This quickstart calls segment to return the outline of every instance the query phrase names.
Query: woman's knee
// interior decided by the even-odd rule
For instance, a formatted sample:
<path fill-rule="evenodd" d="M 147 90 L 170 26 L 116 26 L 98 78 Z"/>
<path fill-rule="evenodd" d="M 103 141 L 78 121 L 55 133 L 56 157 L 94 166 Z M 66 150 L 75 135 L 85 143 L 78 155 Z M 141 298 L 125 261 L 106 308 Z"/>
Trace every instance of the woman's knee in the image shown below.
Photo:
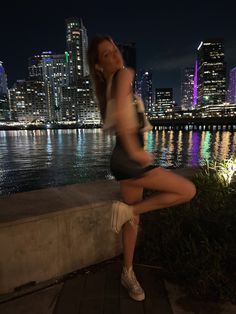
<path fill-rule="evenodd" d="M 191 201 L 189 200 L 193 199 L 196 194 L 197 190 L 196 191 L 196 187 L 190 180 L 184 189 L 183 192 L 186 199 L 186 201 Z"/>
<path fill-rule="evenodd" d="M 170 182 L 171 179 L 171 183 L 174 183 L 174 186 L 172 186 L 173 190 L 173 192 L 180 194 L 183 198 L 183 195 L 186 201 L 190 201 L 196 194 L 196 187 L 193 182 L 186 178 L 182 176 L 177 176 L 171 172 L 170 172 L 167 170 L 160 167 L 156 169 L 156 173 L 158 174 L 162 174 L 163 176 L 163 178 L 168 177 Z"/>

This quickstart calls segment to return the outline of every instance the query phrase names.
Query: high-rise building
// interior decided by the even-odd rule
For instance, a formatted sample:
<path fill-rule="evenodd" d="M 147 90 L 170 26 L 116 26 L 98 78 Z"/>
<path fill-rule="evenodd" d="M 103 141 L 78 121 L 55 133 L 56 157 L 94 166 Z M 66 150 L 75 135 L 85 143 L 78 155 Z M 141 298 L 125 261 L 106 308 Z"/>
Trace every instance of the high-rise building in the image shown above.
<path fill-rule="evenodd" d="M 71 120 L 72 121 L 76 121 L 82 124 L 100 124 L 100 116 L 98 107 L 94 100 L 94 94 L 92 90 L 92 85 L 89 76 L 89 71 L 87 59 L 88 40 L 87 35 L 87 31 L 83 24 L 82 19 L 76 18 L 68 18 L 66 21 L 66 37 L 69 65 L 69 86 L 62 89 L 62 102 L 61 119 L 65 121 Z"/>
<path fill-rule="evenodd" d="M 197 61 L 198 73 L 197 100 L 197 104 L 201 109 L 206 110 L 208 106 L 213 105 L 221 104 L 225 102 L 226 94 L 226 66 L 224 58 L 224 44 L 222 39 L 208 39 L 201 42 L 198 48 L 198 56 Z"/>
<path fill-rule="evenodd" d="M 141 97 L 142 97 L 147 115 L 152 116 L 153 102 L 152 80 L 152 74 L 150 71 L 140 70 L 137 72 L 136 87 L 136 93 Z"/>
<path fill-rule="evenodd" d="M 68 66 L 68 53 L 62 54 L 54 54 L 50 51 L 48 52 L 43 52 L 42 54 L 34 56 L 28 59 L 29 64 L 28 66 L 29 72 L 29 76 L 30 80 L 39 81 L 44 82 L 45 90 L 47 97 L 47 102 L 50 109 L 50 118 L 60 120 L 61 94 L 61 88 L 69 85 Z"/>
<path fill-rule="evenodd" d="M 89 70 L 87 60 L 86 53 L 88 46 L 88 42 L 87 31 L 83 24 L 82 19 L 76 18 L 67 18 L 66 21 L 66 40 L 69 59 L 69 80 L 70 86 L 76 86 L 80 77 L 88 76 Z"/>
<path fill-rule="evenodd" d="M 181 93 L 181 108 L 184 110 L 189 110 L 193 109 L 194 103 L 194 69 L 193 67 L 189 67 L 184 69 L 182 74 Z"/>
<path fill-rule="evenodd" d="M 35 88 L 40 89 L 35 91 L 36 95 L 40 91 L 43 86 L 44 89 L 43 94 L 45 95 L 45 99 L 47 106 L 45 107 L 49 109 L 48 115 L 52 121 L 55 117 L 54 110 L 54 102 L 55 98 L 53 94 L 53 87 L 52 83 L 53 75 L 53 60 L 51 51 L 46 51 L 34 56 L 29 58 L 28 62 L 29 82 L 25 83 L 31 85 L 31 88 Z M 37 82 L 37 84 L 31 84 L 30 82 Z M 33 107 L 36 104 L 32 103 Z M 32 115 L 29 115 L 30 120 Z M 34 101 L 36 98 L 31 99 Z"/>
<path fill-rule="evenodd" d="M 230 73 L 229 86 L 229 102 L 233 104 L 236 104 L 236 67 L 232 68 L 234 69 L 231 69 Z"/>
<path fill-rule="evenodd" d="M 9 91 L 10 97 L 10 103 L 12 115 L 12 119 L 16 121 L 20 121 L 31 122 L 35 120 L 40 120 L 45 122 L 46 121 L 51 120 L 50 113 L 50 109 L 48 108 L 49 104 L 47 101 L 47 97 L 46 93 L 45 84 L 43 81 L 37 80 L 28 81 L 24 80 L 18 80 L 14 85 Z"/>
<path fill-rule="evenodd" d="M 71 86 L 62 88 L 62 100 L 61 113 L 63 121 L 74 121 L 79 123 L 82 125 L 97 125 L 101 124 L 99 111 L 97 106 L 94 100 L 93 93 L 91 87 L 91 83 L 89 77 L 82 77 L 79 81 L 77 86 Z"/>
<path fill-rule="evenodd" d="M 88 45 L 87 36 L 87 32 L 83 24 L 81 19 L 74 18 L 66 19 L 66 35 L 68 51 L 63 54 L 54 54 L 50 51 L 46 51 L 32 57 L 28 61 L 29 79 L 16 82 L 15 86 L 10 90 L 12 112 L 15 120 L 27 121 L 40 120 L 49 121 L 56 120 L 71 120 L 79 122 L 83 125 L 87 121 L 93 121 L 97 124 L 98 117 L 100 121 L 99 111 L 94 101 L 91 85 L 86 55 Z"/>
<path fill-rule="evenodd" d="M 153 117 L 168 118 L 172 118 L 173 114 L 174 107 L 173 98 L 173 89 L 171 88 L 156 88 L 155 91 L 155 103 Z"/>
<path fill-rule="evenodd" d="M 55 114 L 55 116 L 57 120 L 61 120 L 61 115 L 60 108 L 61 110 L 62 91 L 62 87 L 70 85 L 69 84 L 69 77 L 68 72 L 69 74 L 68 65 L 68 54 L 66 51 L 65 54 L 61 54 L 53 55 L 52 59 L 53 69 L 53 75 L 50 79 L 50 85 L 52 86 L 53 102 L 53 107 Z"/>
<path fill-rule="evenodd" d="M 6 76 L 5 70 L 2 64 L 3 64 L 0 60 L 0 121 L 7 121 L 11 118 L 10 117 L 9 98 L 8 97 L 7 78 L 7 74 Z"/>
<path fill-rule="evenodd" d="M 29 76 L 30 80 L 41 80 L 52 85 L 65 86 L 69 84 L 68 67 L 68 52 L 65 52 L 65 54 L 53 54 L 49 51 L 47 52 L 42 52 L 42 54 L 33 56 L 28 59 L 28 64 Z"/>
<path fill-rule="evenodd" d="M 3 66 L 3 62 L 0 61 L 0 94 L 7 94 L 7 76 L 5 72 L 5 70 Z"/>

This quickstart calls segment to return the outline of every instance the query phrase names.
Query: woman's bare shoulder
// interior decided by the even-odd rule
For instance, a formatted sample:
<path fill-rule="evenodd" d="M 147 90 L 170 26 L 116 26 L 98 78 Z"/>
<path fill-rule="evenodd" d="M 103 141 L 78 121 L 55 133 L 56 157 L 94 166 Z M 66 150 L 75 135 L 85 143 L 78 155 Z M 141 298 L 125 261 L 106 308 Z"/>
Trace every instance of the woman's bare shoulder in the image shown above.
<path fill-rule="evenodd" d="M 134 73 L 135 74 L 133 69 L 132 68 L 128 68 L 124 67 L 125 68 L 120 69 L 117 74 L 117 80 L 120 81 L 124 81 L 122 82 L 127 81 L 132 82 L 134 77 Z"/>

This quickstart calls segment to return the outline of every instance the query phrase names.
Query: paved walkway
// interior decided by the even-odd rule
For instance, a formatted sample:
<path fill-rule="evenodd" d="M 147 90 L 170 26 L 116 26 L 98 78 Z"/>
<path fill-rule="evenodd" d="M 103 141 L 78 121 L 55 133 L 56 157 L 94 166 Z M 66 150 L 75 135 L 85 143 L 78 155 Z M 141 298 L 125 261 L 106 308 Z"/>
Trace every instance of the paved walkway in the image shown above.
<path fill-rule="evenodd" d="M 128 295 L 126 291 L 120 284 L 121 262 L 118 261 L 102 266 L 99 270 L 95 271 L 92 270 L 86 274 L 82 274 L 70 279 L 65 282 L 57 301 L 54 311 L 54 314 L 63 314 L 67 313 L 76 314 L 129 314 L 133 313 L 140 314 L 150 314 L 159 313 L 172 314 L 172 312 L 165 289 L 164 284 L 160 277 L 158 275 L 157 271 L 138 266 L 135 267 L 136 274 L 145 288 L 146 296 L 146 300 L 142 302 L 133 301 Z"/>
<path fill-rule="evenodd" d="M 193 300 L 185 295 L 178 286 L 163 281 L 158 269 L 148 267 L 135 264 L 134 268 L 137 276 L 145 290 L 146 298 L 144 301 L 140 302 L 132 300 L 120 283 L 120 277 L 122 266 L 120 259 L 116 258 L 78 271 L 68 275 L 57 282 L 48 286 L 39 284 L 22 292 L 16 292 L 5 298 L 0 298 L 0 313 L 3 314 L 236 314 L 236 306 L 229 303 L 222 303 L 205 302 L 197 300 Z"/>
<path fill-rule="evenodd" d="M 35 292 L 30 296 L 25 296 L 0 304 L 0 314 L 83 314 L 152 314 L 156 313 L 165 314 L 173 314 L 163 282 L 157 270 L 139 266 L 134 267 L 137 276 L 145 289 L 146 297 L 145 301 L 141 302 L 135 301 L 130 298 L 126 291 L 120 283 L 120 277 L 122 266 L 121 261 L 117 260 L 111 260 L 101 264 L 92 266 L 75 274 L 72 274 L 57 287 L 54 287 L 54 292 L 50 289 L 45 289 L 41 291 L 41 298 L 39 292 Z M 33 294 L 36 296 L 33 299 Z"/>

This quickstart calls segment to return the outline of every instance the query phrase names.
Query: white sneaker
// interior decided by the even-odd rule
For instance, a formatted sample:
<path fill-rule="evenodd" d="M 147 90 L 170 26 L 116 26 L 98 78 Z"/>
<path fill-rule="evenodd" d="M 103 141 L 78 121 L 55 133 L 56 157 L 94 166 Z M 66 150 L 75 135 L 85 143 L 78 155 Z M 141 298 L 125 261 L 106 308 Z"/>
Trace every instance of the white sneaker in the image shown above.
<path fill-rule="evenodd" d="M 119 201 L 115 201 L 112 205 L 112 212 L 111 223 L 111 227 L 114 232 L 119 233 L 123 224 L 134 218 L 133 209 L 133 207 L 128 205 L 124 203 Z"/>
<path fill-rule="evenodd" d="M 133 271 L 132 267 L 127 271 L 126 268 L 123 268 L 123 269 L 121 277 L 121 283 L 127 290 L 131 298 L 137 301 L 142 301 L 145 299 L 145 295 L 144 291 L 137 280 L 137 279 L 134 272 Z"/>

